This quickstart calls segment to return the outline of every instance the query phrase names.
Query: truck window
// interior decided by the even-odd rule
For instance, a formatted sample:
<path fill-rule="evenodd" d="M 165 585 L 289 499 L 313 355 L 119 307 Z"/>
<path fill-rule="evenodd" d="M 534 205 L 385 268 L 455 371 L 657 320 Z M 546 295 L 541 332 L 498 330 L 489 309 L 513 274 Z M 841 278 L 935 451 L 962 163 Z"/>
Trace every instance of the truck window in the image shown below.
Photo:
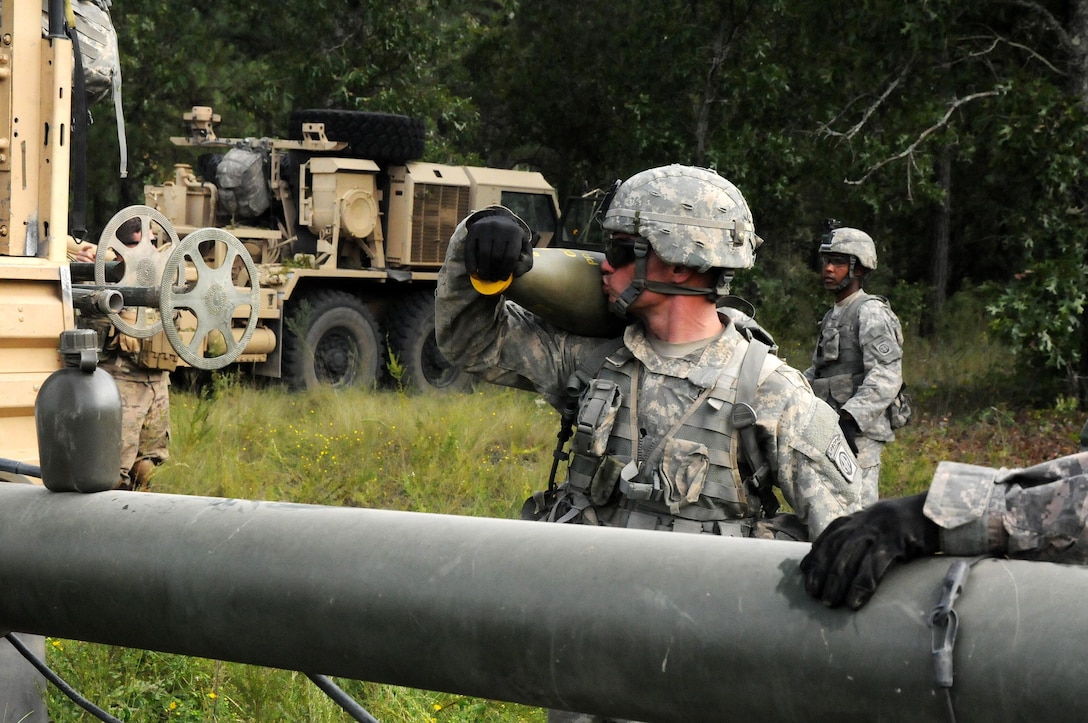
<path fill-rule="evenodd" d="M 603 251 L 603 232 L 596 216 L 601 199 L 597 196 L 582 196 L 569 198 L 563 212 L 562 223 L 562 234 L 559 246 L 566 248 L 571 248 L 592 251 Z"/>
<path fill-rule="evenodd" d="M 532 230 L 538 233 L 540 237 L 539 246 L 549 246 L 556 233 L 558 223 L 552 198 L 548 195 L 544 194 L 509 191 L 503 191 L 501 195 L 501 204 L 511 210 L 526 222 Z"/>

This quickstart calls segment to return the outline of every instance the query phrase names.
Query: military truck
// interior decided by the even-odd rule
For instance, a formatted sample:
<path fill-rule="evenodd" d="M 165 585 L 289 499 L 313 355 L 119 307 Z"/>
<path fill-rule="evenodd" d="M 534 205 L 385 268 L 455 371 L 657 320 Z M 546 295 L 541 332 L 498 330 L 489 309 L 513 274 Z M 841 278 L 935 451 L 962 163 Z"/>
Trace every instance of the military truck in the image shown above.
<path fill-rule="evenodd" d="M 209 107 L 198 106 L 183 114 L 185 135 L 171 139 L 175 145 L 195 150 L 196 159 L 174 165 L 174 177 L 163 184 L 145 186 L 145 203 L 168 218 L 182 239 L 198 227 L 220 226 L 242 241 L 256 262 L 262 291 L 257 329 L 238 360 L 260 375 L 281 378 L 294 387 L 374 385 L 384 374 L 410 387 L 461 390 L 470 385 L 469 376 L 443 358 L 434 341 L 434 290 L 448 241 L 458 222 L 473 209 L 499 203 L 516 211 L 540 233 L 540 246 L 551 245 L 560 227 L 556 190 L 537 172 L 421 162 L 425 128 L 420 120 L 393 114 L 338 110 L 300 110 L 290 116 L 288 139 L 219 138 L 215 129 L 222 118 Z M 213 343 L 203 350 L 210 357 L 220 352 Z"/>

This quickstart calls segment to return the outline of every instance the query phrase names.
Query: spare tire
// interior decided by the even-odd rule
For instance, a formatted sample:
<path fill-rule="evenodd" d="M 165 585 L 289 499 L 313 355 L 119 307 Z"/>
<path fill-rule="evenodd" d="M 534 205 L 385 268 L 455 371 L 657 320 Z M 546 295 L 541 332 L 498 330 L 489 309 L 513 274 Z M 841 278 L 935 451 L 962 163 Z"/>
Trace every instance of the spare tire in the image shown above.
<path fill-rule="evenodd" d="M 290 116 L 288 132 L 291 139 L 302 140 L 302 124 L 307 123 L 324 123 L 326 136 L 329 140 L 347 142 L 346 155 L 390 163 L 402 163 L 421 158 L 424 152 L 426 127 L 422 120 L 406 116 L 384 113 L 328 109 L 295 110 Z"/>

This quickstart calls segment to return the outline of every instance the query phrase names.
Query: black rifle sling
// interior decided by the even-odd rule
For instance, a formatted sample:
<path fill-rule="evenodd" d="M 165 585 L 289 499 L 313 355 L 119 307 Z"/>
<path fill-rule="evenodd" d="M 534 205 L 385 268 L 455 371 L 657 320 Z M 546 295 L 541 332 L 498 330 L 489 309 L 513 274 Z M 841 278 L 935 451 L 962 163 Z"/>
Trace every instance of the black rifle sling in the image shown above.
<path fill-rule="evenodd" d="M 758 444 L 755 425 L 757 417 L 753 406 L 761 369 L 769 351 L 769 345 L 754 339 L 749 342 L 749 346 L 742 361 L 738 377 L 738 389 L 732 412 L 733 427 L 738 431 L 744 452 L 753 472 L 745 481 L 746 489 L 760 500 L 763 517 L 771 517 L 777 513 L 779 504 L 774 492 L 769 465 Z"/>

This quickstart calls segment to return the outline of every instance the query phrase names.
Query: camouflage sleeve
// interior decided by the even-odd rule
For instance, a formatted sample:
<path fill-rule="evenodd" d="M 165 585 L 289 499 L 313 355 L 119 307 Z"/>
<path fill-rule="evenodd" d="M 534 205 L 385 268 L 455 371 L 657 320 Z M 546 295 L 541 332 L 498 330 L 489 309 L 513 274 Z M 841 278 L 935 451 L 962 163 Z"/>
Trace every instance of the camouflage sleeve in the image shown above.
<path fill-rule="evenodd" d="M 852 415 L 864 435 L 872 439 L 891 441 L 894 437 L 886 413 L 902 385 L 902 373 L 903 339 L 899 321 L 887 303 L 862 303 L 859 313 L 859 339 L 862 350 L 865 376 L 852 397 L 842 405 L 842 409 Z"/>
<path fill-rule="evenodd" d="M 812 353 L 811 358 L 810 366 L 802 373 L 811 386 L 816 377 L 816 365 L 819 361 L 821 354 L 821 342 L 823 335 L 823 331 L 832 313 L 833 309 L 829 309 L 821 319 L 818 325 L 817 339 L 817 343 Z"/>
<path fill-rule="evenodd" d="M 810 540 L 814 538 L 835 519 L 859 509 L 860 470 L 854 457 L 842 436 L 837 415 L 828 405 L 814 396 L 800 372 L 787 366 L 782 366 L 761 384 L 759 390 L 759 423 L 763 436 L 762 441 L 783 496 L 800 520 L 809 530 Z"/>
<path fill-rule="evenodd" d="M 1088 452 L 1082 452 L 1023 469 L 1007 470 L 948 462 L 939 465 L 927 497 L 924 514 L 941 527 L 941 549 L 951 555 L 1006 554 L 1020 558 L 1088 565 L 1088 534 L 1085 529 L 1088 518 Z"/>
<path fill-rule="evenodd" d="M 516 215 L 503 207 L 489 207 L 471 214 L 459 224 L 450 241 L 444 263 L 439 275 L 436 297 L 436 339 L 443 354 L 478 377 L 492 383 L 539 392 L 555 407 L 563 398 L 566 381 L 576 368 L 577 354 L 590 345 L 586 339 L 558 330 L 501 295 L 487 296 L 478 293 L 472 285 L 464 264 L 464 244 L 469 223 L 488 214 L 507 214 L 524 224 Z"/>

